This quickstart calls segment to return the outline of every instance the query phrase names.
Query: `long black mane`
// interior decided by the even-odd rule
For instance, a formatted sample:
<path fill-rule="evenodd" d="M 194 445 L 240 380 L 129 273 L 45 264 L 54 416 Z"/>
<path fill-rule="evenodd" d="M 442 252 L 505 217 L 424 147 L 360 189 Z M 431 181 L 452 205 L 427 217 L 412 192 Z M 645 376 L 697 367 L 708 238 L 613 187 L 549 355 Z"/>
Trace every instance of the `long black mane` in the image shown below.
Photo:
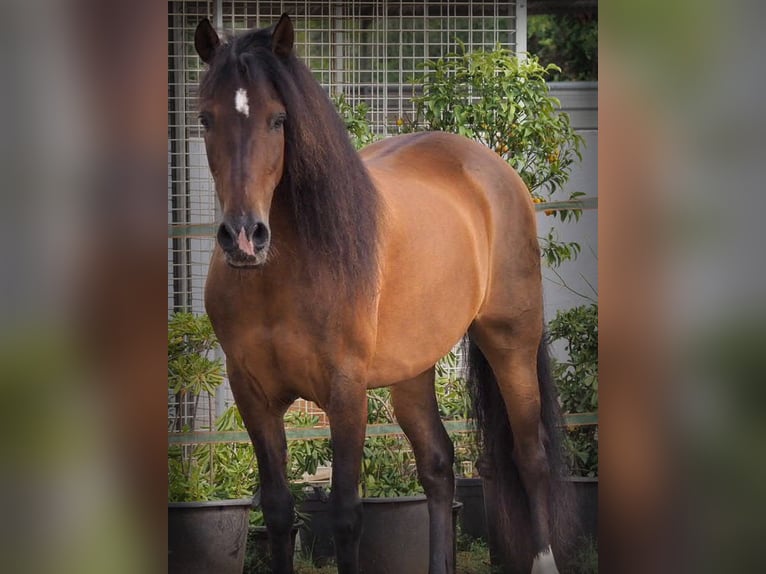
<path fill-rule="evenodd" d="M 274 201 L 288 201 L 293 214 L 303 256 L 312 278 L 321 279 L 329 272 L 338 289 L 347 296 L 371 296 L 377 290 L 379 197 L 366 169 L 352 145 L 344 124 L 327 94 L 308 69 L 292 52 L 285 57 L 276 55 L 271 48 L 272 28 L 245 32 L 220 46 L 200 86 L 200 97 L 211 97 L 217 85 L 223 85 L 237 73 L 244 82 L 271 81 L 288 112 L 285 124 L 285 165 L 283 178 L 276 191 Z"/>

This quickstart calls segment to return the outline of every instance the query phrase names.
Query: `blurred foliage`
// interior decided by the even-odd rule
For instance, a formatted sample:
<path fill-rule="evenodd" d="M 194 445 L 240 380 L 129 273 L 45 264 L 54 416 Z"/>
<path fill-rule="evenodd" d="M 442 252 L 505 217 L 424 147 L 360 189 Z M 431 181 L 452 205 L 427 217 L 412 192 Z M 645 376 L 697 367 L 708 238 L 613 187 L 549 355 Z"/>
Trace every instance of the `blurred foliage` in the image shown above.
<path fill-rule="evenodd" d="M 564 412 L 574 413 L 583 412 L 591 412 L 598 409 L 598 306 L 593 304 L 579 306 L 565 311 L 559 310 L 549 324 L 548 329 L 551 341 L 563 340 L 569 361 L 553 361 L 553 373 L 558 385 L 559 395 Z"/>
<path fill-rule="evenodd" d="M 468 420 L 470 412 L 470 398 L 467 392 L 465 381 L 459 378 L 439 377 L 436 380 L 436 393 L 438 401 L 439 411 L 442 420 Z"/>
<path fill-rule="evenodd" d="M 527 22 L 527 48 L 529 53 L 537 57 L 545 65 L 556 62 L 558 69 L 551 72 L 551 81 L 594 81 L 598 79 L 598 20 L 596 14 L 581 13 L 579 14 L 552 14 L 530 15 Z"/>
<path fill-rule="evenodd" d="M 551 341 L 563 340 L 569 360 L 563 361 L 552 360 L 552 371 L 558 389 L 560 402 L 565 413 L 582 413 L 598 411 L 598 305 L 589 304 L 558 312 L 548 326 Z M 568 431 L 565 436 L 565 446 L 569 456 L 570 468 L 575 476 L 596 476 L 598 472 L 598 427 L 577 427 Z"/>
<path fill-rule="evenodd" d="M 598 426 L 583 426 L 570 429 L 564 434 L 563 441 L 564 448 L 568 456 L 568 466 L 572 476 L 591 477 L 598 477 Z"/>

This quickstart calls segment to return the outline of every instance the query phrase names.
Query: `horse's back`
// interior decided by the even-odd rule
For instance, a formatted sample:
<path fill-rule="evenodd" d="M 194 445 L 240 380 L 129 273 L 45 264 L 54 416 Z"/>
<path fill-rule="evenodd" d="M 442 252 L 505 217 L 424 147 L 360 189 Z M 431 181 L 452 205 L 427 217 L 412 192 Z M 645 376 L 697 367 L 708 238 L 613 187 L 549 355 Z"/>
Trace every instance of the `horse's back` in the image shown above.
<path fill-rule="evenodd" d="M 499 156 L 484 145 L 462 136 L 444 132 L 419 132 L 379 140 L 359 152 L 370 173 L 389 177 L 402 184 L 427 181 L 432 186 L 438 186 L 441 192 L 461 197 L 466 207 L 480 202 L 489 222 L 499 215 L 497 222 L 506 221 L 509 214 L 523 216 L 527 225 L 534 222 L 533 210 L 527 188 L 517 173 Z M 390 192 L 387 188 L 379 186 L 384 197 Z"/>
<path fill-rule="evenodd" d="M 417 374 L 444 355 L 484 310 L 508 304 L 507 298 L 489 294 L 503 290 L 506 279 L 524 273 L 528 259 L 532 250 L 539 266 L 533 210 L 528 192 L 518 175 L 500 158 L 485 146 L 459 136 L 437 132 L 427 132 L 389 138 L 365 148 L 361 155 L 381 195 L 384 206 L 381 246 L 382 279 L 378 318 L 378 343 L 372 370 L 371 385 L 384 385 Z"/>

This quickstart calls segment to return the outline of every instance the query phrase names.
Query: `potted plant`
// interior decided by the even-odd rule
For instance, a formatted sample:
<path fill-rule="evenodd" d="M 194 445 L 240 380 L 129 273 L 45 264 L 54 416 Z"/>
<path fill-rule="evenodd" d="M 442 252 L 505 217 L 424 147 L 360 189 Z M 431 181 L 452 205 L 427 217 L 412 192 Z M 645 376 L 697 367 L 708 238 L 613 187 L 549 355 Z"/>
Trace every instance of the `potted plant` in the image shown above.
<path fill-rule="evenodd" d="M 256 475 L 252 449 L 247 444 L 171 444 L 168 453 L 168 572 L 183 574 L 210 572 L 240 574 L 243 566 L 248 521 Z M 222 360 L 210 356 L 217 343 L 207 316 L 197 316 L 187 313 L 176 313 L 170 318 L 168 332 L 168 373 L 169 391 L 175 398 L 169 419 L 170 430 L 182 434 L 197 430 L 233 430 L 242 428 L 238 411 L 233 407 L 214 421 L 212 396 L 223 380 Z"/>
<path fill-rule="evenodd" d="M 552 342 L 562 341 L 569 359 L 561 361 L 553 360 L 552 371 L 556 381 L 563 412 L 568 413 L 589 413 L 598 411 L 598 307 L 595 303 L 580 306 L 564 311 L 558 311 L 555 317 L 549 324 L 549 333 Z M 583 535 L 595 541 L 597 537 L 598 493 L 598 426 L 585 426 L 568 429 L 564 443 L 572 476 L 568 479 L 574 486 Z"/>

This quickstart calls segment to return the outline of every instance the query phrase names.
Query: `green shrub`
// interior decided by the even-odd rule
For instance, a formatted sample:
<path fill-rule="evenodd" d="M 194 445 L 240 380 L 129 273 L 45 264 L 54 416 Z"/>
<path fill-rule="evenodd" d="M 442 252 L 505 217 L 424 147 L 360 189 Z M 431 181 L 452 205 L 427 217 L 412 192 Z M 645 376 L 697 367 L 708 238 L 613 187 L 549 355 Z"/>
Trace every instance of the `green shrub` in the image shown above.
<path fill-rule="evenodd" d="M 257 465 L 251 445 L 246 443 L 221 443 L 219 444 L 202 444 L 191 446 L 172 445 L 168 452 L 168 500 L 172 502 L 183 501 L 199 501 L 247 498 L 252 496 L 258 482 Z M 245 430 L 241 417 L 235 406 L 230 406 L 216 422 L 215 431 Z"/>
<path fill-rule="evenodd" d="M 208 398 L 208 407 L 212 412 L 212 397 L 224 379 L 222 359 L 209 356 L 218 343 L 208 317 L 204 315 L 196 316 L 190 313 L 174 313 L 168 321 L 168 379 L 169 391 L 175 395 L 178 407 L 168 424 L 172 430 L 183 432 L 199 430 L 198 410 L 201 399 Z M 171 445 L 168 450 L 168 500 L 172 502 L 183 501 L 200 501 L 252 497 L 257 474 L 252 448 L 247 444 L 233 444 Z M 232 406 L 216 420 L 211 430 L 245 430 L 241 418 L 236 408 Z M 188 412 L 183 412 L 179 406 L 193 398 L 192 407 Z"/>
<path fill-rule="evenodd" d="M 332 98 L 337 110 L 344 122 L 352 142 L 355 148 L 359 149 L 375 141 L 376 137 L 367 118 L 369 107 L 366 103 L 362 102 L 354 105 L 347 102 L 344 94 L 337 94 Z"/>
<path fill-rule="evenodd" d="M 564 341 L 568 359 L 564 361 L 553 360 L 553 375 L 556 382 L 563 411 L 567 413 L 583 413 L 598 411 L 598 308 L 596 304 L 575 307 L 566 311 L 558 311 L 555 318 L 549 323 L 549 334 L 552 341 L 560 340 Z M 581 476 L 596 476 L 598 472 L 598 427 L 578 427 L 568 431 L 565 442 L 573 474 Z"/>
<path fill-rule="evenodd" d="M 390 436 L 371 436 L 366 438 L 363 450 L 362 469 L 360 478 L 362 495 L 366 497 L 388 497 L 405 496 L 424 493 L 418 480 L 414 454 L 408 441 L 404 435 L 392 435 Z M 395 419 L 388 388 L 368 390 L 368 424 L 395 424 Z"/>
<path fill-rule="evenodd" d="M 332 460 L 332 451 L 329 439 L 313 439 L 311 440 L 293 440 L 288 442 L 288 479 L 293 480 L 301 480 L 304 474 L 315 475 L 319 466 Z M 296 428 L 307 428 L 319 426 L 319 417 L 308 413 L 292 411 L 285 415 L 285 426 Z"/>

